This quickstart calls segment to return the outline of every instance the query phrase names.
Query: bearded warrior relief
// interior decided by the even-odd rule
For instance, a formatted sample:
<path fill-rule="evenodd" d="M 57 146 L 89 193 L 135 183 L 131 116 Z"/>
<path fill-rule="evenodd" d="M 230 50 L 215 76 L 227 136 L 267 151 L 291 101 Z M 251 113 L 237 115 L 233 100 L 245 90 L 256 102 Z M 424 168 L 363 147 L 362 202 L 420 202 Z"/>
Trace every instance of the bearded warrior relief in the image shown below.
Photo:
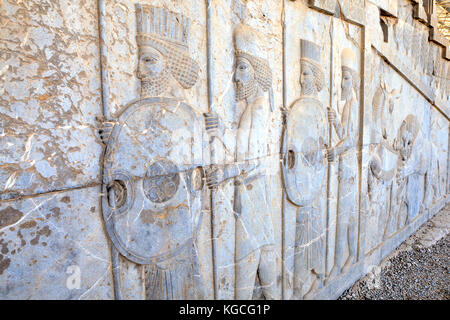
<path fill-rule="evenodd" d="M 262 37 L 251 27 L 241 24 L 234 30 L 234 41 L 236 53 L 236 63 L 234 79 L 237 91 L 237 100 L 244 102 L 246 106 L 240 119 L 236 143 L 236 160 L 234 164 L 214 166 L 207 171 L 207 182 L 210 187 L 214 187 L 231 178 L 235 178 L 234 208 L 236 219 L 235 241 L 236 245 L 235 262 L 236 277 L 235 294 L 235 299 L 252 299 L 256 275 L 258 273 L 265 299 L 280 299 L 281 294 L 277 287 L 277 270 L 275 261 L 274 242 L 274 232 L 272 220 L 269 186 L 266 178 L 269 158 L 267 147 L 268 133 L 271 108 L 264 94 L 271 88 L 272 76 L 271 70 L 267 61 Z M 205 114 L 209 132 L 213 133 L 218 127 L 218 118 L 216 114 Z"/>
<path fill-rule="evenodd" d="M 139 51 L 138 77 L 141 81 L 141 93 L 138 99 L 128 104 L 118 116 L 109 138 L 107 134 L 111 127 L 103 131 L 106 145 L 102 203 L 103 214 L 108 234 L 114 245 L 121 255 L 131 261 L 144 266 L 144 284 L 146 299 L 195 299 L 203 297 L 195 241 L 201 215 L 202 203 L 203 125 L 194 108 L 185 103 L 182 96 L 183 89 L 189 89 L 197 82 L 199 67 L 189 56 L 188 51 L 190 20 L 182 15 L 159 8 L 136 4 L 137 34 L 136 38 Z"/>
<path fill-rule="evenodd" d="M 288 114 L 284 132 L 282 154 L 284 158 L 282 165 L 283 180 L 287 199 L 291 205 L 284 204 L 284 216 L 293 214 L 296 218 L 294 253 L 294 298 L 298 299 L 310 297 L 318 287 L 323 285 L 325 270 L 325 244 L 326 180 L 327 164 L 325 143 L 328 139 L 328 125 L 326 111 L 318 98 L 318 94 L 324 86 L 324 77 L 320 61 L 320 48 L 315 44 L 306 40 L 301 40 L 301 74 L 300 78 L 301 96 L 292 105 Z"/>
<path fill-rule="evenodd" d="M 359 89 L 359 76 L 357 72 L 356 64 L 357 60 L 355 55 L 351 49 L 345 48 L 341 55 L 342 78 L 341 83 L 341 100 L 337 107 L 338 114 L 332 107 L 328 109 L 328 118 L 338 137 L 339 142 L 333 147 L 328 150 L 328 159 L 331 163 L 337 156 L 338 160 L 338 190 L 336 226 L 335 257 L 334 265 L 329 277 L 333 277 L 347 271 L 350 266 L 356 262 L 357 247 L 358 217 L 358 163 L 356 150 L 359 133 L 358 129 L 359 107 L 357 96 Z M 346 247 L 348 250 L 348 256 L 344 263 L 345 251 Z"/>

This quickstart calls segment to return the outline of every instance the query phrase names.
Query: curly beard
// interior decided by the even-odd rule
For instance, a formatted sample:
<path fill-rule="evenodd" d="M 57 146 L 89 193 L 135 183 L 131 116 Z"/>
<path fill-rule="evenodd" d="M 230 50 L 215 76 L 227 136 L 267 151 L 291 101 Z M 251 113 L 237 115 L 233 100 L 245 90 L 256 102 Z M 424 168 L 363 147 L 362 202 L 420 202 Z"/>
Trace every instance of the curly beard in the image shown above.
<path fill-rule="evenodd" d="M 243 84 L 241 83 L 237 83 L 236 100 L 238 101 L 243 100 L 256 94 L 257 88 L 257 81 L 254 79 L 250 79 L 247 83 Z"/>
<path fill-rule="evenodd" d="M 169 78 L 170 72 L 166 67 L 158 75 L 151 77 L 145 77 L 141 78 L 141 96 L 158 96 L 162 94 L 165 90 L 169 84 Z"/>
<path fill-rule="evenodd" d="M 305 81 L 305 82 L 301 87 L 303 96 L 313 96 L 317 95 L 316 85 L 315 84 L 313 81 Z"/>
<path fill-rule="evenodd" d="M 341 100 L 343 100 L 347 101 L 351 100 L 352 96 L 352 89 L 354 88 L 350 87 L 344 87 L 343 89 L 342 87 L 342 91 Z"/>

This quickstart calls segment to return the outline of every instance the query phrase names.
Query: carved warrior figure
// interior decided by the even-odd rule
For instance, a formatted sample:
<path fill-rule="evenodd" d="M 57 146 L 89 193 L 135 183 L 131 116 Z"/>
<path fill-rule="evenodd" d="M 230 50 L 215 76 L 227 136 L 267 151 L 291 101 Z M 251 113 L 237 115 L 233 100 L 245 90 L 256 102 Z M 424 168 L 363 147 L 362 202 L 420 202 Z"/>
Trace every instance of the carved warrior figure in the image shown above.
<path fill-rule="evenodd" d="M 282 168 L 285 191 L 288 199 L 294 206 L 284 205 L 284 216 L 293 214 L 289 212 L 293 209 L 296 220 L 294 254 L 294 298 L 309 298 L 323 282 L 325 271 L 325 244 L 326 178 L 327 165 L 325 144 L 328 139 L 328 125 L 326 111 L 318 98 L 318 94 L 324 86 L 324 77 L 320 62 L 320 48 L 312 42 L 301 40 L 301 74 L 300 78 L 301 92 L 301 97 L 292 104 L 286 120 L 286 125 L 283 136 L 283 157 Z M 308 287 L 305 283 L 311 283 Z"/>
<path fill-rule="evenodd" d="M 358 101 L 356 94 L 359 90 L 359 77 L 356 71 L 356 57 L 351 49 L 345 48 L 341 55 L 342 76 L 341 85 L 341 100 L 337 107 L 338 116 L 332 106 L 328 110 L 328 114 L 329 120 L 337 135 L 339 142 L 332 148 L 328 149 L 328 159 L 331 163 L 338 156 L 338 184 L 335 253 L 335 259 L 333 268 L 330 274 L 330 278 L 347 270 L 356 260 L 357 248 L 358 188 L 357 178 L 358 172 L 358 165 L 356 148 L 359 134 L 358 129 L 358 118 L 359 114 Z M 345 250 L 347 246 L 348 250 L 348 257 L 344 264 Z"/>
<path fill-rule="evenodd" d="M 234 164 L 214 166 L 207 171 L 207 183 L 210 187 L 214 187 L 226 180 L 234 177 L 235 183 L 234 209 L 236 216 L 236 252 L 235 256 L 236 274 L 235 295 L 236 299 L 251 299 L 257 272 L 261 283 L 263 293 L 266 299 L 280 299 L 280 295 L 277 285 L 277 273 L 275 261 L 274 242 L 274 234 L 270 204 L 270 197 L 269 184 L 266 178 L 266 171 L 268 167 L 268 154 L 267 145 L 270 114 L 270 106 L 263 93 L 270 89 L 272 78 L 271 70 L 266 59 L 262 37 L 251 28 L 242 24 L 235 28 L 234 36 L 236 55 L 236 63 L 234 79 L 237 91 L 237 100 L 245 102 L 246 106 L 240 119 L 236 144 L 236 160 Z M 214 114 L 205 114 L 209 132 L 213 133 L 217 129 L 218 117 Z"/>
<path fill-rule="evenodd" d="M 144 286 L 147 299 L 190 299 L 203 298 L 195 241 L 202 210 L 203 123 L 193 108 L 185 103 L 180 97 L 181 90 L 190 88 L 196 83 L 199 67 L 188 55 L 189 28 L 189 18 L 163 9 L 136 4 L 137 28 L 137 41 L 139 53 L 138 77 L 141 81 L 141 96 L 127 105 L 117 118 L 110 137 L 103 131 L 106 144 L 102 206 L 108 234 L 119 253 L 130 261 L 144 266 Z"/>

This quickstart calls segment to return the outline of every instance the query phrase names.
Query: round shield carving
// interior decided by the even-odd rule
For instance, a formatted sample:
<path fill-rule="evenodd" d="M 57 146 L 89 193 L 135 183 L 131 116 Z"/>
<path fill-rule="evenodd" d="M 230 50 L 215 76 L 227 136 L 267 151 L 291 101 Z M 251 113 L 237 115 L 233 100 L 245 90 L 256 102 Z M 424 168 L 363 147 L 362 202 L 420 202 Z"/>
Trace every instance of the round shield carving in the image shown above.
<path fill-rule="evenodd" d="M 104 178 L 102 204 L 103 215 L 109 237 L 120 253 L 131 261 L 140 264 L 160 263 L 176 255 L 193 241 L 201 212 L 201 179 L 203 135 L 201 120 L 190 106 L 175 99 L 167 98 L 144 98 L 130 103 L 119 116 L 108 141 L 104 158 Z"/>
<path fill-rule="evenodd" d="M 292 107 L 288 117 L 285 131 L 286 151 L 285 160 L 282 167 L 283 177 L 285 190 L 290 201 L 299 206 L 303 206 L 311 204 L 317 197 L 321 191 L 324 184 L 327 165 L 324 150 L 325 141 L 328 139 L 328 123 L 320 101 L 314 98 L 300 98 Z"/>

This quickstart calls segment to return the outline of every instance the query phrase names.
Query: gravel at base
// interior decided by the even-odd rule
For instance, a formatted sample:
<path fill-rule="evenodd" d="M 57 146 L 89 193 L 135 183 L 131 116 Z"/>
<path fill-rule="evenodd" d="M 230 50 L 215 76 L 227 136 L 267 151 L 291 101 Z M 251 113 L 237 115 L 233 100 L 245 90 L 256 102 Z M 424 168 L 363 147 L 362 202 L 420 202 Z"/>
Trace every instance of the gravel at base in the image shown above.
<path fill-rule="evenodd" d="M 450 299 L 450 282 L 449 273 L 450 269 L 449 254 L 450 239 L 448 235 L 440 240 L 434 245 L 428 248 L 422 248 L 413 245 L 412 250 L 402 252 L 389 260 L 390 266 L 381 270 L 378 288 L 373 285 L 368 284 L 368 280 L 361 280 L 342 294 L 339 300 L 363 300 L 367 299 L 371 300 L 398 299 L 405 300 L 409 299 L 418 300 L 446 300 Z"/>
<path fill-rule="evenodd" d="M 341 295 L 337 300 L 450 300 L 450 278 L 449 274 L 450 268 L 450 236 L 449 232 L 450 222 L 450 204 L 431 219 L 384 260 L 379 267 L 375 268 Z"/>

